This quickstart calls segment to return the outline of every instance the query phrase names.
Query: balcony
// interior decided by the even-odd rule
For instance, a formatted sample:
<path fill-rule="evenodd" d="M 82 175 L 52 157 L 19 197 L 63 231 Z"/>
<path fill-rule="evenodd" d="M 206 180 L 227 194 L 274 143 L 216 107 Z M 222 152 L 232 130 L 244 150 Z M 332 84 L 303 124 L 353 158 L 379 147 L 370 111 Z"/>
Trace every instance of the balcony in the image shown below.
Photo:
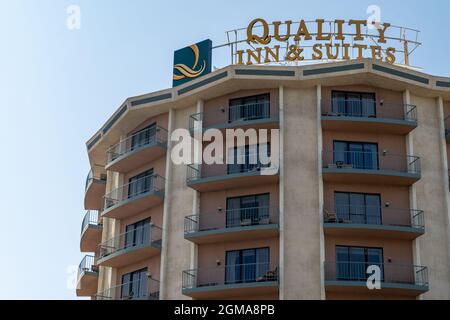
<path fill-rule="evenodd" d="M 407 134 L 417 127 L 417 110 L 416 106 L 407 104 L 395 104 L 383 103 L 377 106 L 377 102 L 369 100 L 360 100 L 332 99 L 331 104 L 326 104 L 322 106 L 322 126 L 323 130 L 340 131 L 373 132 L 380 132 L 394 134 Z"/>
<path fill-rule="evenodd" d="M 410 186 L 419 180 L 421 176 L 420 169 L 420 158 L 413 156 L 394 155 L 387 152 L 378 153 L 374 152 L 352 151 L 323 151 L 323 179 L 327 182 L 347 183 L 370 184 L 384 184 Z"/>
<path fill-rule="evenodd" d="M 113 190 L 104 196 L 104 210 L 101 217 L 105 217 L 117 219 L 123 219 L 143 211 L 154 207 L 163 203 L 164 199 L 164 193 L 165 179 L 158 175 L 150 175 L 131 182 Z"/>
<path fill-rule="evenodd" d="M 98 256 L 98 265 L 102 266 L 118 268 L 145 260 L 160 254 L 161 248 L 162 231 L 160 227 L 150 224 L 119 235 L 110 239 L 99 245 Z"/>
<path fill-rule="evenodd" d="M 82 297 L 93 296 L 97 292 L 98 280 L 98 268 L 94 264 L 94 256 L 88 256 L 90 255 L 84 257 L 79 266 L 78 272 L 76 293 L 78 297 Z"/>
<path fill-rule="evenodd" d="M 95 296 L 96 300 L 159 300 L 160 283 L 158 280 L 147 278 L 146 280 L 136 281 L 131 282 L 110 288 L 104 291 L 99 293 Z"/>
<path fill-rule="evenodd" d="M 241 241 L 274 237 L 278 235 L 279 231 L 278 219 L 279 217 L 279 212 L 277 207 L 257 207 L 253 208 L 243 208 L 231 210 L 220 210 L 213 213 L 194 215 L 189 216 L 185 218 L 184 230 L 185 238 L 186 239 L 198 244 L 223 242 L 232 241 Z"/>
<path fill-rule="evenodd" d="M 253 165 L 249 164 L 240 166 L 236 165 L 225 165 L 216 164 L 212 165 L 187 165 L 187 180 L 186 182 L 188 186 L 200 192 L 214 191 L 247 187 L 277 183 L 279 179 L 279 173 L 278 168 L 274 168 L 261 165 Z"/>
<path fill-rule="evenodd" d="M 99 222 L 99 211 L 88 211 L 85 215 L 82 223 L 81 230 L 80 248 L 81 252 L 95 252 L 98 245 L 101 241 L 103 226 Z"/>
<path fill-rule="evenodd" d="M 359 237 L 363 238 L 372 237 L 379 237 L 401 239 L 415 239 L 424 234 L 425 230 L 424 223 L 424 212 L 419 210 L 399 209 L 387 207 L 355 206 L 338 206 L 335 211 L 324 210 L 324 231 L 326 235 L 340 236 Z"/>
<path fill-rule="evenodd" d="M 266 263 L 260 263 L 258 264 L 247 264 L 223 266 L 184 271 L 182 279 L 182 293 L 187 296 L 197 299 L 207 299 L 248 298 L 252 296 L 268 295 L 272 294 L 278 298 L 278 268 L 276 264 Z"/>
<path fill-rule="evenodd" d="M 209 110 L 205 112 L 191 115 L 189 119 L 189 128 L 192 134 L 197 128 L 196 123 L 202 122 L 204 132 L 206 129 L 223 129 L 236 128 L 238 127 L 243 129 L 250 128 L 258 129 L 261 128 L 269 129 L 278 128 L 279 126 L 278 110 L 273 110 L 271 113 L 270 102 L 262 102 L 260 103 L 253 103 L 231 106 L 224 107 L 214 110 Z"/>
<path fill-rule="evenodd" d="M 151 127 L 128 137 L 117 144 L 108 149 L 107 154 L 107 161 L 106 170 L 125 173 L 142 166 L 162 156 L 166 153 L 167 145 L 167 139 L 168 135 L 167 130 L 159 126 Z"/>
<path fill-rule="evenodd" d="M 86 210 L 102 210 L 102 198 L 105 193 L 106 187 L 106 181 L 107 179 L 106 174 L 101 174 L 97 172 L 96 173 L 97 169 L 90 171 L 88 175 L 86 180 L 85 193 L 84 206 Z"/>
<path fill-rule="evenodd" d="M 381 272 L 380 278 L 381 282 L 381 290 L 369 290 L 367 287 L 368 274 L 366 273 L 367 269 L 370 265 L 368 263 L 352 262 L 325 262 L 325 288 L 327 292 L 332 292 L 343 293 L 347 292 L 356 293 L 387 294 L 410 296 L 417 296 L 428 291 L 428 267 L 409 265 L 383 264 L 373 263 L 380 268 Z"/>

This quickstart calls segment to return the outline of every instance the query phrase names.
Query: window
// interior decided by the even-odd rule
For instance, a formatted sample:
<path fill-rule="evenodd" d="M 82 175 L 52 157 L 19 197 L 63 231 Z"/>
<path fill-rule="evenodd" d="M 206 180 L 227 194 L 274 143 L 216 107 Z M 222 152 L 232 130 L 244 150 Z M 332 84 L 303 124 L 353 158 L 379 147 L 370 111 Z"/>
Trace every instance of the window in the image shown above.
<path fill-rule="evenodd" d="M 348 222 L 356 224 L 363 224 L 380 225 L 382 221 L 381 214 L 381 199 L 379 194 L 348 193 L 339 192 L 335 192 L 334 196 L 335 202 L 335 211 L 339 222 Z"/>
<path fill-rule="evenodd" d="M 229 157 L 228 161 L 227 170 L 228 174 L 243 173 L 260 169 L 264 167 L 270 167 L 270 163 L 268 164 L 261 164 L 261 158 L 263 155 L 270 158 L 270 144 L 268 143 L 266 144 L 248 145 L 240 147 L 235 147 L 233 152 L 229 152 Z"/>
<path fill-rule="evenodd" d="M 270 96 L 271 95 L 267 94 L 260 95 L 254 96 L 235 99 L 230 100 L 229 105 L 229 122 L 254 120 L 268 118 L 270 117 Z"/>
<path fill-rule="evenodd" d="M 383 249 L 379 248 L 348 247 L 348 246 L 336 246 L 336 272 L 337 280 L 356 281 L 367 281 L 367 268 L 372 265 L 376 265 L 380 267 L 381 271 L 382 279 L 384 278 L 383 261 Z"/>
<path fill-rule="evenodd" d="M 153 169 L 151 169 L 129 179 L 128 194 L 128 198 L 132 198 L 144 193 L 151 191 L 153 188 L 154 181 L 153 180 Z"/>
<path fill-rule="evenodd" d="M 260 281 L 273 280 L 266 277 L 269 271 L 269 248 L 261 248 L 257 249 L 251 249 L 231 251 L 226 251 L 225 284 L 243 283 Z"/>
<path fill-rule="evenodd" d="M 125 243 L 125 248 L 137 246 L 147 244 L 150 242 L 150 225 L 151 219 L 149 218 L 126 226 Z"/>
<path fill-rule="evenodd" d="M 374 93 L 364 93 L 348 92 L 332 91 L 332 112 L 341 115 L 353 117 L 376 117 L 376 102 Z"/>
<path fill-rule="evenodd" d="M 147 295 L 147 268 L 145 268 L 140 270 L 126 274 L 122 276 L 121 299 L 136 299 L 145 298 Z"/>
<path fill-rule="evenodd" d="M 263 194 L 261 195 L 257 195 L 229 198 L 227 200 L 226 223 L 226 228 L 234 227 L 264 224 L 269 224 L 270 211 L 269 208 L 269 200 L 270 194 Z"/>
<path fill-rule="evenodd" d="M 340 141 L 334 141 L 333 147 L 333 151 L 334 163 L 338 165 L 340 164 L 344 165 L 351 165 L 352 168 L 356 169 L 377 170 L 379 169 L 378 162 L 378 145 L 374 143 L 346 142 Z"/>
<path fill-rule="evenodd" d="M 131 147 L 131 151 L 147 145 L 155 143 L 156 135 L 156 123 L 155 123 L 139 131 L 132 136 Z"/>

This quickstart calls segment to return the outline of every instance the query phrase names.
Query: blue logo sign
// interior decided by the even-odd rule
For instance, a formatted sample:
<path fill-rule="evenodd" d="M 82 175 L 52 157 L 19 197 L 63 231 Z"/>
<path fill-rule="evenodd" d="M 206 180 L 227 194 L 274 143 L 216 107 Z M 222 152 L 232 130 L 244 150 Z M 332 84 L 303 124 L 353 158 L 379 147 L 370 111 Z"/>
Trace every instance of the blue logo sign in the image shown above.
<path fill-rule="evenodd" d="M 175 87 L 207 74 L 211 72 L 212 54 L 212 41 L 208 39 L 185 48 L 175 51 L 174 56 L 173 85 Z"/>

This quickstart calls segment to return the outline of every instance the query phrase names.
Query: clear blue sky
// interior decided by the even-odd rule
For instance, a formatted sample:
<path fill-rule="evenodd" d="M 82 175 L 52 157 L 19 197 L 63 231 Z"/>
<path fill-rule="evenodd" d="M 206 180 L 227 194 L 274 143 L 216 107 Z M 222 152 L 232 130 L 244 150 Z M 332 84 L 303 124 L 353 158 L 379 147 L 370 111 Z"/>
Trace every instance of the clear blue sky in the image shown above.
<path fill-rule="evenodd" d="M 431 74 L 450 76 L 449 51 L 450 53 L 449 23 L 450 3 L 446 1 L 344 1 L 218 1 L 70 0 L 0 0 L 0 109 L 0 129 L 2 140 L 0 163 L 4 180 L 0 187 L 0 194 L 4 197 L 0 211 L 2 218 L 0 237 L 0 299 L 16 298 L 31 299 L 75 299 L 75 291 L 67 287 L 69 265 L 77 265 L 82 257 L 79 248 L 80 225 L 82 220 L 85 177 L 89 169 L 85 142 L 93 134 L 127 97 L 166 88 L 171 86 L 172 54 L 174 50 L 208 38 L 217 44 L 225 41 L 224 31 L 237 27 L 245 27 L 253 18 L 262 17 L 268 19 L 304 19 L 366 18 L 366 7 L 371 4 L 378 4 L 382 10 L 382 20 L 419 29 L 424 46 L 415 53 L 411 61 Z M 69 31 L 66 27 L 66 8 L 72 4 L 80 5 L 82 14 L 81 31 Z M 216 61 L 215 65 L 224 66 Z"/>

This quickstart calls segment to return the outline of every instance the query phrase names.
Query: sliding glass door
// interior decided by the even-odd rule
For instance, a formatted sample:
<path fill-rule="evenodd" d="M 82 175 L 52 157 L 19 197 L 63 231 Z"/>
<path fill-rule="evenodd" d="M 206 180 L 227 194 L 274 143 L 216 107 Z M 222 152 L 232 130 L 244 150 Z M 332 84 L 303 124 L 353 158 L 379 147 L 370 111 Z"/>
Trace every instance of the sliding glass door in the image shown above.
<path fill-rule="evenodd" d="M 156 134 L 156 123 L 155 123 L 139 131 L 132 136 L 131 147 L 131 151 L 147 145 L 152 144 L 155 142 Z"/>
<path fill-rule="evenodd" d="M 153 188 L 153 169 L 151 169 L 144 172 L 129 179 L 128 192 L 128 197 L 129 199 L 140 195 L 141 194 L 146 193 L 152 190 Z"/>
<path fill-rule="evenodd" d="M 234 148 L 234 152 L 229 152 L 229 157 L 227 166 L 227 170 L 228 174 L 244 173 L 256 170 L 265 167 L 270 167 L 270 163 L 268 164 L 261 164 L 261 158 L 264 154 L 267 158 L 270 156 L 270 144 L 268 143 L 266 144 L 248 145 Z"/>
<path fill-rule="evenodd" d="M 270 117 L 270 94 L 264 94 L 262 95 L 254 96 L 235 99 L 230 100 L 229 105 L 229 122 L 244 121 L 254 120 L 268 118 Z"/>
<path fill-rule="evenodd" d="M 150 240 L 150 236 L 151 229 L 150 231 L 151 219 L 149 218 L 126 226 L 125 243 L 125 248 L 149 244 Z"/>
<path fill-rule="evenodd" d="M 338 222 L 347 222 L 357 224 L 364 224 L 379 225 L 382 223 L 381 204 L 381 199 L 379 194 L 348 193 L 340 192 L 335 192 L 335 211 L 337 216 Z"/>
<path fill-rule="evenodd" d="M 145 268 L 140 270 L 126 274 L 122 276 L 122 281 L 121 294 L 120 298 L 124 300 L 129 299 L 141 299 L 147 297 L 148 294 L 147 289 L 147 268 Z"/>
<path fill-rule="evenodd" d="M 348 92 L 332 91 L 332 112 L 337 114 L 346 116 L 351 117 L 376 117 L 376 102 L 374 93 L 366 93 Z"/>
<path fill-rule="evenodd" d="M 373 265 L 378 266 L 381 270 L 382 280 L 384 279 L 383 260 L 383 249 L 379 248 L 349 247 L 343 246 L 336 246 L 336 280 L 355 281 L 367 281 L 367 268 Z"/>
<path fill-rule="evenodd" d="M 257 195 L 229 198 L 227 199 L 226 222 L 226 228 L 234 227 L 260 224 L 261 221 L 265 219 L 269 219 L 269 202 L 270 194 L 263 194 L 261 195 Z"/>
<path fill-rule="evenodd" d="M 225 282 L 227 284 L 254 282 L 261 280 L 262 282 L 269 269 L 269 248 L 259 248 L 257 249 L 251 249 L 231 251 L 226 252 Z"/>
<path fill-rule="evenodd" d="M 378 145 L 374 143 L 344 142 L 346 141 L 334 141 L 333 145 L 333 149 L 334 163 L 341 163 L 347 165 L 351 165 L 353 169 L 379 170 L 378 157 Z"/>

